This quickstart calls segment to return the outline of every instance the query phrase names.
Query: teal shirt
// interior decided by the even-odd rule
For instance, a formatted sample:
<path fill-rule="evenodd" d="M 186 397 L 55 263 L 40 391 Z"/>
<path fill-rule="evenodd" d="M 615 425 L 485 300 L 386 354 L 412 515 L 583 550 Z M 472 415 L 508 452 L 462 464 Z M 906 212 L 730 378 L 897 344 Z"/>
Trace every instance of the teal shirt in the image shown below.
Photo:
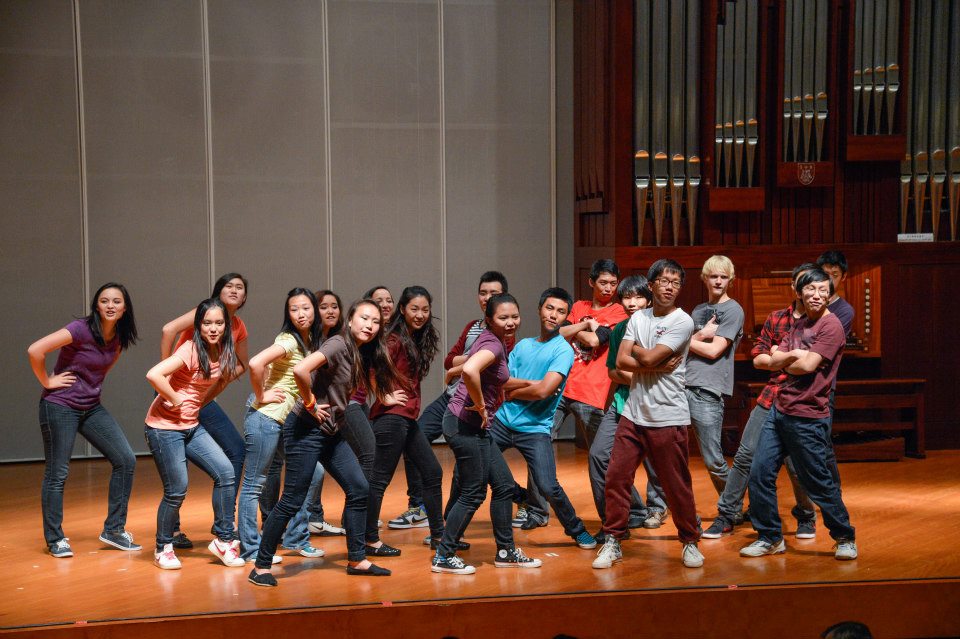
<path fill-rule="evenodd" d="M 607 358 L 607 366 L 609 370 L 613 370 L 617 368 L 616 363 L 618 350 L 625 334 L 629 318 L 620 322 L 612 329 L 609 341 L 609 348 Z M 616 386 L 611 405 L 618 416 L 622 414 L 624 405 L 629 394 L 629 386 L 620 384 Z"/>

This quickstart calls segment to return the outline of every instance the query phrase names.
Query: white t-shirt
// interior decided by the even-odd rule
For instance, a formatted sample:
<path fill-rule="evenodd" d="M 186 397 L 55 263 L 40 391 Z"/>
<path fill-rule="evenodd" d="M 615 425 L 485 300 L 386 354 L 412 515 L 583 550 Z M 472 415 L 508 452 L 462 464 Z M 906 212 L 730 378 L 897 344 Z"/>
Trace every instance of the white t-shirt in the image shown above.
<path fill-rule="evenodd" d="M 684 361 L 671 373 L 633 373 L 629 395 L 624 406 L 623 415 L 635 424 L 650 427 L 686 426 L 690 424 L 689 409 L 684 389 L 686 358 L 694 328 L 693 319 L 679 307 L 664 317 L 654 317 L 652 308 L 635 312 L 628 322 L 623 340 L 634 342 L 643 348 L 650 349 L 659 344 L 667 345 L 674 353 L 683 353 Z"/>

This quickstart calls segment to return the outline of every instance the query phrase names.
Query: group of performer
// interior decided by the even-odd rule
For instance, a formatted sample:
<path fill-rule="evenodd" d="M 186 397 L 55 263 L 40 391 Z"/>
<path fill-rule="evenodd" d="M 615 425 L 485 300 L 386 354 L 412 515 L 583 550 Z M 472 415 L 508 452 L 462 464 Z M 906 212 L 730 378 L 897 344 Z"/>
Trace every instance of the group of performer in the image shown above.
<path fill-rule="evenodd" d="M 163 326 L 160 361 L 145 374 L 157 394 L 146 413 L 145 436 L 164 488 L 157 515 L 154 561 L 162 569 L 181 569 L 175 550 L 194 546 L 181 529 L 179 511 L 188 487 L 188 459 L 213 478 L 213 521 L 208 549 L 228 567 L 255 563 L 248 580 L 258 586 L 277 586 L 270 566 L 282 561 L 280 546 L 311 558 L 325 554 L 311 544 L 311 533 L 345 534 L 349 575 L 388 576 L 390 571 L 370 561 L 402 555 L 380 538 L 382 500 L 402 456 L 407 476 L 409 509 L 387 523 L 389 528 L 429 528 L 423 543 L 433 549 L 432 572 L 470 575 L 477 569 L 463 560 L 464 534 L 490 488 L 496 567 L 538 568 L 542 560 L 528 557 L 515 541 L 514 530 L 547 526 L 551 509 L 574 544 L 586 550 L 600 547 L 592 566 L 605 569 L 622 560 L 621 544 L 633 528 L 658 528 L 671 512 L 678 531 L 683 566 L 698 568 L 705 562 L 697 542 L 726 535 L 744 521 L 744 494 L 750 490 L 749 519 L 759 536 L 739 553 L 751 557 L 785 552 L 775 481 L 785 460 L 795 489 L 798 539 L 816 536 L 816 504 L 836 545 L 836 559 L 856 559 L 855 534 L 843 501 L 830 437 L 833 389 L 854 309 L 835 292 L 848 270 L 843 254 L 832 251 L 793 270 L 793 304 L 769 315 L 751 352 L 755 368 L 770 371 L 770 379 L 748 421 L 731 468 L 721 450 L 724 398 L 733 393 L 734 355 L 743 334 L 744 312 L 728 291 L 736 272 L 725 256 L 709 257 L 700 274 L 708 299 L 689 314 L 676 305 L 686 272 L 675 260 L 658 259 L 644 275 L 624 277 L 612 259 L 597 260 L 588 276 L 592 298 L 575 302 L 564 288 L 547 288 L 537 301 L 538 335 L 516 341 L 522 313 L 501 272 L 484 272 L 477 287 L 481 317 L 468 323 L 444 360 L 446 388 L 425 408 L 420 388 L 440 347 L 429 291 L 420 286 L 407 286 L 396 301 L 386 286 L 373 287 L 345 310 L 336 293 L 295 287 L 286 295 L 280 331 L 270 346 L 248 358 L 248 331 L 238 314 L 247 299 L 248 281 L 238 273 L 226 273 L 215 284 L 210 298 Z M 42 488 L 43 533 L 51 556 L 62 558 L 74 554 L 62 528 L 64 488 L 76 435 L 81 434 L 112 463 L 107 516 L 99 540 L 119 550 L 140 551 L 125 525 L 135 466 L 135 455 L 120 426 L 100 403 L 102 382 L 122 352 L 139 340 L 130 293 L 121 283 L 109 282 L 95 291 L 88 315 L 31 344 L 27 354 L 43 390 L 39 409 L 46 464 Z M 569 414 L 590 445 L 589 478 L 602 529 L 590 534 L 558 481 L 553 439 Z M 719 497 L 717 516 L 705 531 L 697 515 L 688 460 L 688 426 L 695 427 L 702 457 Z M 252 387 L 242 436 L 214 398 L 247 370 Z M 341 529 L 323 520 L 320 492 L 326 473 L 345 491 Z M 444 507 L 441 467 L 430 444 L 442 435 L 456 458 L 450 492 Z M 522 454 L 529 472 L 524 486 L 516 481 L 502 453 L 510 447 Z M 643 497 L 632 484 L 641 463 L 648 478 Z M 59 350 L 53 374 L 46 372 L 46 354 Z"/>

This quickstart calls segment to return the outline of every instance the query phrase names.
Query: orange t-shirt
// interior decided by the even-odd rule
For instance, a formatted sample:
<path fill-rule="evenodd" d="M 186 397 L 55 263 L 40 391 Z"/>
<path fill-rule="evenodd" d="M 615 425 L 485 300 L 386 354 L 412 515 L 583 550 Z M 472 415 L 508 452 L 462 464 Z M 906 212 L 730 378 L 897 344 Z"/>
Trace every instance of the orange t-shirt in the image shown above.
<path fill-rule="evenodd" d="M 161 395 L 156 396 L 148 411 L 145 421 L 148 426 L 158 429 L 177 430 L 184 430 L 197 426 L 202 403 L 210 388 L 220 378 L 219 362 L 210 360 L 210 377 L 204 378 L 200 368 L 199 358 L 195 345 L 191 342 L 179 346 L 173 354 L 184 362 L 184 366 L 180 368 L 170 376 L 169 381 L 175 392 L 182 397 L 183 401 L 179 408 L 172 408 Z"/>
<path fill-rule="evenodd" d="M 581 402 L 602 410 L 605 408 L 611 383 L 606 365 L 608 345 L 603 344 L 593 349 L 585 349 L 574 339 L 571 343 L 574 349 L 575 358 L 566 383 L 563 396 L 569 399 Z M 620 303 L 614 303 L 602 309 L 593 309 L 590 299 L 575 302 L 567 319 L 572 323 L 578 323 L 589 317 L 595 320 L 601 325 L 610 328 L 629 317 Z"/>

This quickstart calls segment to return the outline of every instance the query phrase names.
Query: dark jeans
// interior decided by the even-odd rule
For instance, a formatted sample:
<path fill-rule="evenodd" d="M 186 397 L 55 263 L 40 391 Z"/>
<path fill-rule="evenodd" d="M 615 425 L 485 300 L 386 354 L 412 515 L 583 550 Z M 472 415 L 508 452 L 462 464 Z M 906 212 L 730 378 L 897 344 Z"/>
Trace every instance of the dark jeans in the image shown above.
<path fill-rule="evenodd" d="M 327 471 L 345 492 L 345 503 L 343 515 L 349 561 L 360 562 L 365 558 L 363 531 L 369 487 L 355 455 L 340 433 L 325 436 L 318 427 L 318 422 L 311 416 L 291 413 L 283 425 L 283 443 L 286 459 L 286 471 L 282 496 L 265 523 L 256 560 L 256 567 L 269 570 L 278 544 L 288 523 L 303 506 L 318 462 L 322 464 Z"/>
<path fill-rule="evenodd" d="M 121 428 L 105 408 L 100 405 L 85 411 L 78 410 L 40 399 L 39 408 L 39 419 L 46 462 L 41 492 L 44 536 L 48 546 L 65 537 L 62 527 L 64 486 L 68 475 L 69 464 L 77 434 L 81 434 L 102 454 L 110 461 L 112 468 L 108 492 L 108 508 L 103 530 L 107 532 L 120 532 L 124 530 L 136 461 L 133 451 Z"/>
<path fill-rule="evenodd" d="M 451 503 L 447 518 L 447 525 L 437 551 L 440 556 L 448 557 L 456 554 L 457 542 L 463 535 L 473 516 L 486 497 L 486 488 L 488 484 L 493 488 L 490 510 L 494 536 L 498 549 L 514 547 L 513 533 L 511 525 L 513 495 L 516 484 L 511 472 L 499 449 L 488 432 L 470 425 L 448 412 L 444 415 L 444 433 L 455 456 L 457 473 L 459 480 L 459 493 L 455 501 Z"/>
<path fill-rule="evenodd" d="M 418 425 L 429 443 L 435 442 L 442 434 L 442 421 L 451 397 L 444 392 L 425 409 L 418 420 Z M 422 480 L 416 466 L 407 459 L 404 454 L 404 466 L 407 483 L 408 506 L 412 509 L 423 505 L 423 487 Z"/>
<path fill-rule="evenodd" d="M 375 418 L 372 428 L 376 438 L 376 454 L 370 480 L 370 490 L 367 513 L 366 542 L 373 543 L 379 540 L 378 521 L 384 493 L 392 478 L 402 454 L 406 453 L 408 459 L 416 465 L 423 480 L 424 507 L 429 520 L 431 535 L 438 538 L 442 535 L 444 527 L 442 513 L 442 469 L 429 444 L 415 420 L 392 414 L 387 414 Z"/>
<path fill-rule="evenodd" d="M 583 522 L 577 515 L 574 508 L 557 479 L 555 459 L 553 445 L 550 435 L 546 433 L 525 433 L 512 430 L 495 418 L 490 433 L 500 452 L 510 448 L 516 448 L 526 461 L 528 469 L 535 483 L 541 490 L 563 526 L 566 534 L 575 537 L 585 530 Z M 516 484 L 515 491 L 519 491 L 520 487 Z"/>
<path fill-rule="evenodd" d="M 772 407 L 762 427 L 751 468 L 749 486 L 751 523 L 763 541 L 775 542 L 782 538 L 782 525 L 777 506 L 776 479 L 787 455 L 792 459 L 800 482 L 812 501 L 820 507 L 824 522 L 834 540 L 854 540 L 856 531 L 850 523 L 848 512 L 842 500 L 840 485 L 834 475 L 835 466 L 830 435 L 830 418 L 804 418 L 783 414 Z"/>
<path fill-rule="evenodd" d="M 236 483 L 231 464 L 223 452 L 201 425 L 185 430 L 172 430 L 158 429 L 145 426 L 145 437 L 152 454 L 163 484 L 164 494 L 158 509 L 156 543 L 158 548 L 173 542 L 173 534 L 179 527 L 179 510 L 187 491 L 188 483 L 187 459 L 192 461 L 214 480 L 212 500 L 214 516 L 214 531 L 218 538 L 224 541 L 230 541 L 236 538 L 234 526 Z"/>

